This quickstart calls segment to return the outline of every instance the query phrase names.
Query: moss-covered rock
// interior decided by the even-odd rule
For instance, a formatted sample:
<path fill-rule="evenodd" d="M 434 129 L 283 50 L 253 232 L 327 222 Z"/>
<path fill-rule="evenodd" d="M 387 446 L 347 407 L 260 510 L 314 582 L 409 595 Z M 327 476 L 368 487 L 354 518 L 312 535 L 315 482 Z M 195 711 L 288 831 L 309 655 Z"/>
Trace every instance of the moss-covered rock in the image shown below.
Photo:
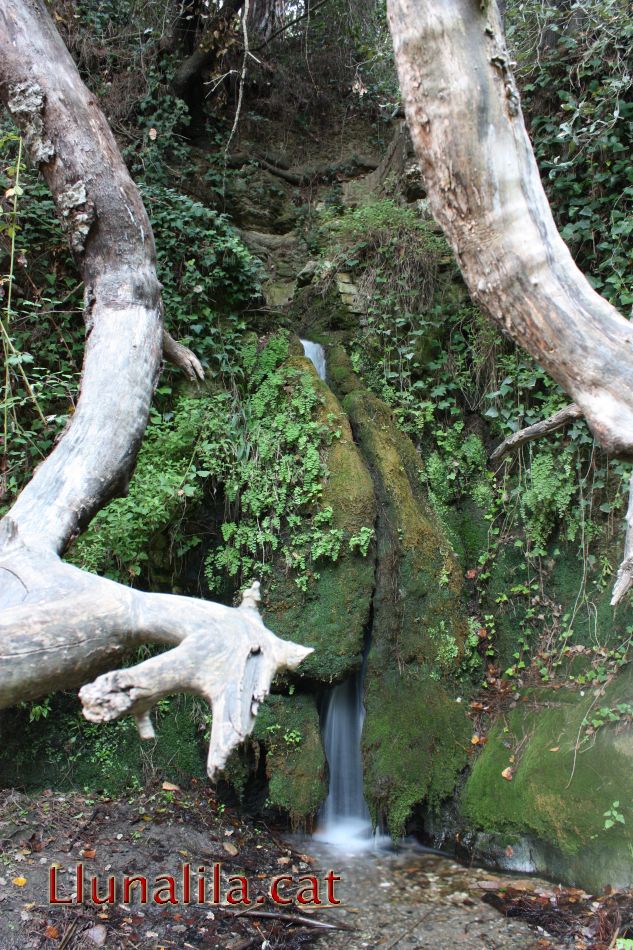
<path fill-rule="evenodd" d="M 410 439 L 398 430 L 388 405 L 362 387 L 342 346 L 328 349 L 328 378 L 340 397 L 360 450 L 372 476 L 377 503 L 377 564 L 372 623 L 372 642 L 367 664 L 366 709 L 363 743 L 366 799 L 376 820 L 385 817 L 391 834 L 401 834 L 414 807 L 422 802 L 433 807 L 452 793 L 459 772 L 465 764 L 469 727 L 461 706 L 456 703 L 449 677 L 459 662 L 467 630 L 462 600 L 462 570 L 443 526 L 428 503 L 421 481 L 421 461 Z"/>
<path fill-rule="evenodd" d="M 530 838 L 536 870 L 595 891 L 609 884 L 629 887 L 633 882 L 633 809 L 630 792 L 633 763 L 633 730 L 630 723 L 602 725 L 591 738 L 584 739 L 583 719 L 599 708 L 633 700 L 633 669 L 627 669 L 612 682 L 598 700 L 592 691 L 580 697 L 577 690 L 541 690 L 509 712 L 506 725 L 496 724 L 467 781 L 461 799 L 462 821 L 488 835 Z M 502 776 L 514 753 L 516 757 L 510 782 Z M 610 810 L 614 810 L 624 818 L 607 827 Z"/>
<path fill-rule="evenodd" d="M 328 684 L 340 680 L 360 664 L 364 638 L 369 617 L 374 583 L 374 548 L 371 544 L 365 555 L 349 548 L 349 540 L 359 536 L 361 529 L 373 530 L 376 516 L 376 506 L 372 479 L 354 442 L 349 423 L 338 401 L 326 384 L 320 381 L 308 359 L 293 356 L 289 362 L 312 374 L 314 384 L 323 399 L 318 419 L 335 434 L 326 456 L 328 476 L 324 485 L 321 505 L 332 509 L 332 527 L 341 531 L 344 539 L 336 562 L 320 561 L 316 565 L 319 576 L 304 595 L 291 577 L 279 572 L 266 604 L 266 622 L 279 636 L 295 639 L 316 649 L 301 666 L 300 675 Z"/>
<path fill-rule="evenodd" d="M 374 603 L 372 653 L 377 663 L 401 667 L 408 663 L 426 664 L 437 672 L 451 672 L 461 654 L 466 633 L 466 625 L 462 602 L 462 572 L 449 540 L 425 498 L 420 477 L 420 460 L 410 439 L 398 430 L 388 406 L 367 390 L 356 389 L 345 398 L 343 404 L 350 420 L 355 437 L 372 474 L 378 503 L 378 565 Z"/>
<path fill-rule="evenodd" d="M 363 755 L 365 763 L 365 784 L 366 796 L 375 821 L 385 815 L 389 832 L 396 837 L 405 831 L 407 820 L 415 806 L 423 802 L 427 807 L 434 808 L 453 793 L 460 772 L 465 764 L 469 733 L 469 726 L 462 707 L 444 686 L 422 671 L 409 666 L 402 673 L 392 668 L 382 671 L 374 667 L 368 678 L 366 697 L 367 712 L 363 735 Z"/>
<path fill-rule="evenodd" d="M 318 713 L 313 696 L 303 694 L 291 696 L 270 696 L 260 710 L 252 737 L 265 748 L 266 762 L 266 776 L 268 780 L 268 804 L 288 814 L 294 827 L 307 827 L 327 794 L 326 775 L 326 762 L 321 741 Z"/>

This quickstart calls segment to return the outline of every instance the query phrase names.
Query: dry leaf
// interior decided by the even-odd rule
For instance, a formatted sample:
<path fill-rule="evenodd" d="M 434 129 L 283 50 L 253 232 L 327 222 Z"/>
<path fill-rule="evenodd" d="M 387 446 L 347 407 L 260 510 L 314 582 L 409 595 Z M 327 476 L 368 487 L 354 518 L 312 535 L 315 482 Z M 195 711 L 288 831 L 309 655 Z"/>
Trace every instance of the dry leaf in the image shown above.
<path fill-rule="evenodd" d="M 559 745 L 554 747 L 550 748 L 549 751 L 550 752 L 554 753 L 559 751 L 560 749 Z"/>
<path fill-rule="evenodd" d="M 85 848 L 80 853 L 84 858 L 89 859 L 94 859 L 96 856 L 96 849 Z"/>
<path fill-rule="evenodd" d="M 49 924 L 45 930 L 45 935 L 48 939 L 52 939 L 54 940 L 59 939 L 59 932 L 57 928 L 53 925 Z"/>
<path fill-rule="evenodd" d="M 239 849 L 235 845 L 230 842 L 223 842 L 223 847 L 226 852 L 231 856 L 235 856 L 239 853 Z"/>
<path fill-rule="evenodd" d="M 181 791 L 181 789 L 178 785 L 171 783 L 167 781 L 164 781 L 161 786 L 163 790 L 177 792 Z"/>
<path fill-rule="evenodd" d="M 27 882 L 27 879 L 21 876 L 13 879 L 12 878 L 12 883 L 16 886 L 21 887 L 25 886 Z"/>
<path fill-rule="evenodd" d="M 509 766 L 503 770 L 501 774 L 504 779 L 508 781 L 512 781 L 514 773 L 512 768 Z"/>

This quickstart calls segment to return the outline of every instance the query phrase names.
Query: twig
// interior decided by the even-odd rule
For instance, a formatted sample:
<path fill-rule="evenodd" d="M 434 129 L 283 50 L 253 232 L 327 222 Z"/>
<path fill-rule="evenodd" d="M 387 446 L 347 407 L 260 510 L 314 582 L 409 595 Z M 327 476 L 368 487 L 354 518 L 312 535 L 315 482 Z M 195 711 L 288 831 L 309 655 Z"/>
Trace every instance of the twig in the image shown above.
<path fill-rule="evenodd" d="M 65 933 L 59 946 L 59 950 L 65 950 L 80 924 L 80 919 L 76 919 L 71 922 L 69 927 Z"/>
<path fill-rule="evenodd" d="M 528 442 L 549 434 L 564 426 L 572 420 L 583 417 L 583 412 L 577 404 L 572 403 L 558 411 L 551 416 L 533 425 L 524 428 L 516 432 L 501 443 L 490 456 L 492 461 L 499 459 L 508 452 L 517 448 Z"/>
<path fill-rule="evenodd" d="M 408 928 L 383 949 L 386 950 L 391 950 L 402 940 L 413 932 L 417 927 L 431 916 L 438 908 L 433 906 L 432 908 L 419 918 Z"/>
<path fill-rule="evenodd" d="M 329 0 L 320 0 L 312 9 L 308 5 L 308 9 L 302 14 L 286 24 L 276 31 L 266 40 L 258 46 L 254 48 L 253 52 L 257 52 L 269 45 L 273 40 L 292 26 L 306 18 L 315 14 L 319 8 L 326 4 Z"/>
<path fill-rule="evenodd" d="M 241 72 L 237 106 L 234 121 L 225 148 L 225 162 L 228 155 L 229 148 L 235 134 L 238 124 L 241 112 L 243 98 L 243 94 L 247 71 L 247 62 L 250 54 L 247 22 L 250 4 L 250 0 L 245 0 L 242 16 L 242 24 L 244 40 L 244 53 Z"/>
<path fill-rule="evenodd" d="M 314 929 L 327 930 L 341 930 L 353 932 L 357 929 L 343 924 L 334 924 L 323 921 L 316 920 L 310 917 L 283 912 L 263 911 L 249 909 L 247 912 L 241 912 L 238 914 L 232 914 L 233 917 L 239 916 L 244 917 L 256 917 L 268 919 L 275 919 L 285 921 L 310 927 Z"/>

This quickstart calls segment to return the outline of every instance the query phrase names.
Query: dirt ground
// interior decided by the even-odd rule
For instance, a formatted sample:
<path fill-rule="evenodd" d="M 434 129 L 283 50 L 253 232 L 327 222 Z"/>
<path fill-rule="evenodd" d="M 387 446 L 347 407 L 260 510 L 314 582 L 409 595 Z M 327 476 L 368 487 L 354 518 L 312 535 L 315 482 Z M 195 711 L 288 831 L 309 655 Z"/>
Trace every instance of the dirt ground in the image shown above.
<path fill-rule="evenodd" d="M 582 907 L 581 892 L 564 892 L 538 880 L 502 882 L 482 869 L 470 869 L 407 844 L 390 852 L 351 854 L 330 851 L 311 839 L 295 838 L 261 824 L 256 825 L 219 803 L 207 785 L 194 783 L 187 792 L 167 785 L 117 800 L 48 790 L 31 796 L 10 789 L 0 792 L 0 950 L 96 950 L 189 950 L 195 948 L 290 950 L 299 947 L 399 950 L 448 950 L 458 943 L 473 950 L 552 950 L 609 946 L 589 938 L 599 916 L 587 902 L 581 925 L 567 936 L 557 906 Z M 141 904 L 141 884 L 134 885 L 125 901 L 123 878 L 142 875 L 148 882 L 148 903 Z M 110 898 L 108 876 L 114 876 L 118 889 L 113 901 L 95 905 L 91 891 L 92 877 L 96 878 L 98 899 Z M 557 925 L 558 943 L 540 926 L 544 910 Z M 185 903 L 183 865 L 190 865 L 190 903 Z M 78 864 L 83 866 L 83 901 L 77 901 Z M 272 900 L 271 883 L 278 879 L 276 895 L 284 904 Z M 199 902 L 199 880 L 205 881 L 204 902 Z M 490 903 L 502 910 L 519 916 L 509 920 Z M 328 896 L 342 903 L 327 908 Z M 50 897 L 70 903 L 50 904 Z"/>

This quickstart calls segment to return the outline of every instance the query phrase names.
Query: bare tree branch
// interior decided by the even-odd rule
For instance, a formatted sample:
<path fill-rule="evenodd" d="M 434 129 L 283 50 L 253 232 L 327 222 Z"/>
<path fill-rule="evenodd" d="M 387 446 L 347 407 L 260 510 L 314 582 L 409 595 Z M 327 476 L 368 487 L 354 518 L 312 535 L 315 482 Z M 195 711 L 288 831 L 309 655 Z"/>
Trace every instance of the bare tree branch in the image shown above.
<path fill-rule="evenodd" d="M 493 452 L 490 457 L 493 461 L 501 458 L 510 451 L 516 450 L 526 443 L 543 437 L 563 427 L 573 420 L 583 417 L 583 413 L 579 406 L 573 403 L 556 412 L 551 416 L 532 425 L 517 431 L 502 442 Z"/>
<path fill-rule="evenodd" d="M 453 248 L 472 297 L 503 330 L 537 359 L 579 406 L 598 442 L 610 453 L 633 456 L 633 326 L 590 286 L 575 264 L 554 223 L 525 126 L 495 0 L 388 0 L 388 12 L 408 122 L 433 212 Z"/>
<path fill-rule="evenodd" d="M 173 339 L 167 331 L 163 329 L 163 355 L 166 360 L 184 372 L 191 381 L 202 381 L 204 378 L 204 370 L 200 362 L 194 353 L 187 347 Z"/>

